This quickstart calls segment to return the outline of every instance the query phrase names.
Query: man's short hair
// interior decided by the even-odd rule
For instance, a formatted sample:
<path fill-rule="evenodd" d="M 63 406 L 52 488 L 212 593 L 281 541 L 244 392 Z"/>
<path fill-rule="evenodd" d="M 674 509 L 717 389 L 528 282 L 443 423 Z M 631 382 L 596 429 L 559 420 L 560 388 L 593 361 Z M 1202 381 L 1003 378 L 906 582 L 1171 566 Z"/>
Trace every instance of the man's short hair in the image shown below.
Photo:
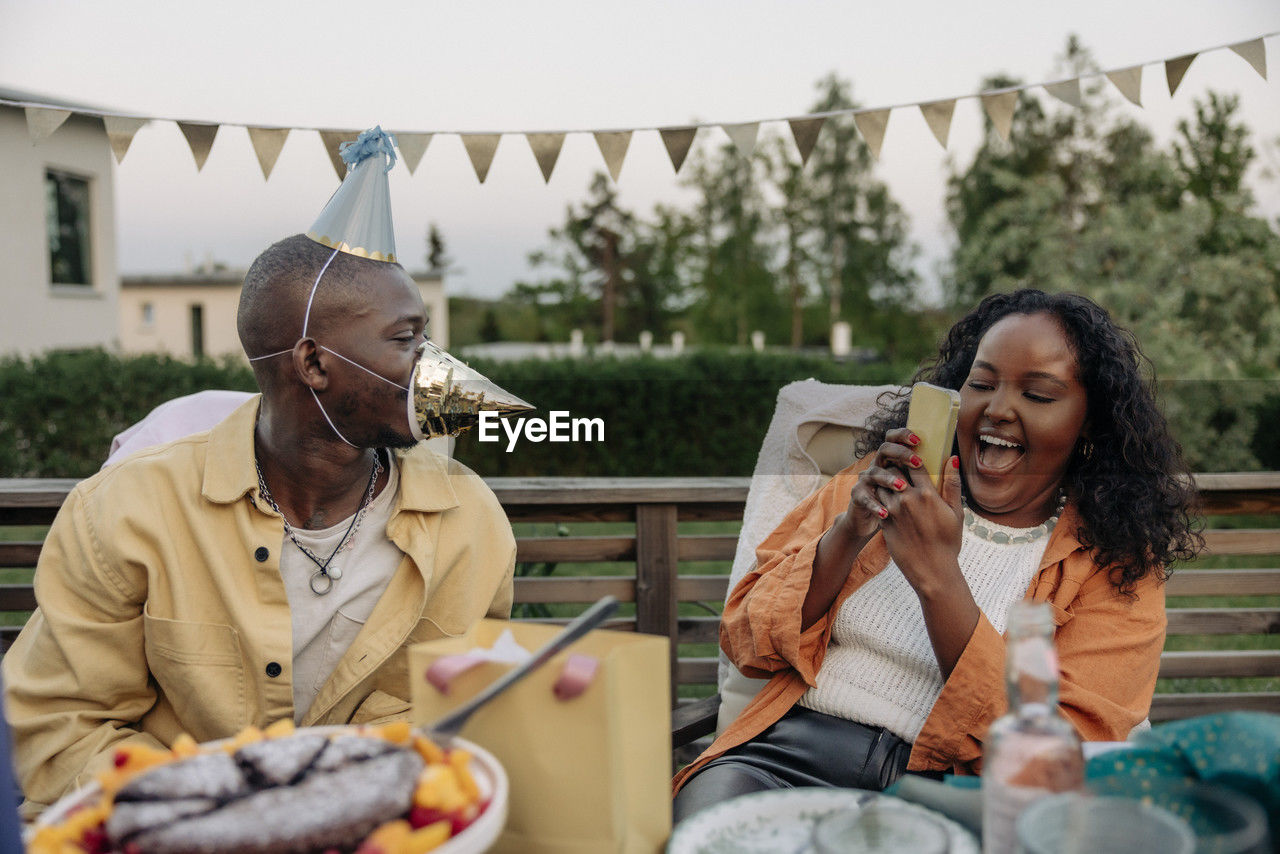
<path fill-rule="evenodd" d="M 237 314 L 237 329 L 242 346 L 250 358 L 292 348 L 301 336 L 307 300 L 318 274 L 328 265 L 316 290 L 311 309 L 307 336 L 319 338 L 351 308 L 359 304 L 362 294 L 361 275 L 387 263 L 332 250 L 300 233 L 276 242 L 256 258 L 245 277 Z"/>

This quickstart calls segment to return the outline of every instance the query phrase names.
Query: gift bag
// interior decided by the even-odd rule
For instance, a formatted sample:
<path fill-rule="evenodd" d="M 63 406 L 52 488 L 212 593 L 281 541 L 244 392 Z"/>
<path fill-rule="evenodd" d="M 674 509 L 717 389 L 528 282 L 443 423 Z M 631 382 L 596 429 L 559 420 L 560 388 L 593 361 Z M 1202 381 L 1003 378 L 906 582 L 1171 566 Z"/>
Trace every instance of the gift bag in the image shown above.
<path fill-rule="evenodd" d="M 492 851 L 513 854 L 654 854 L 663 848 L 671 830 L 669 641 L 666 637 L 600 630 L 591 632 L 472 716 L 459 735 L 488 749 L 502 762 L 510 780 L 509 815 L 505 831 Z M 560 627 L 485 619 L 468 636 L 419 643 L 408 650 L 414 724 L 426 725 L 460 705 L 510 669 L 513 665 L 482 662 L 451 678 L 444 693 L 426 679 L 427 671 L 438 659 L 492 647 L 504 630 L 511 630 L 519 644 L 532 653 L 557 633 Z M 578 695 L 559 700 L 554 689 L 572 655 L 596 658 L 594 677 Z"/>

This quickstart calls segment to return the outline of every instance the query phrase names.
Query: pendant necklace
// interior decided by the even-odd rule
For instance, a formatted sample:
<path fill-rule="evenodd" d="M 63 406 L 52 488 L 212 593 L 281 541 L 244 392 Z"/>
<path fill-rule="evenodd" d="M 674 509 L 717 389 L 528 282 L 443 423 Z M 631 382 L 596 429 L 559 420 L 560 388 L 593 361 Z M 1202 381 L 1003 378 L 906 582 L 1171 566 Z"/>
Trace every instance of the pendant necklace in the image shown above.
<path fill-rule="evenodd" d="M 255 463 L 260 494 L 267 503 L 282 519 L 285 532 L 296 547 L 317 566 L 317 571 L 312 574 L 309 583 L 311 590 L 317 595 L 326 595 L 332 588 L 334 582 L 342 577 L 342 569 L 332 563 L 339 553 L 350 546 L 372 499 L 378 478 L 383 469 L 379 452 L 375 450 L 374 465 L 365 494 L 351 522 L 338 545 L 327 559 L 322 560 L 300 542 L 294 530 L 268 490 L 260 465 L 255 456 Z"/>

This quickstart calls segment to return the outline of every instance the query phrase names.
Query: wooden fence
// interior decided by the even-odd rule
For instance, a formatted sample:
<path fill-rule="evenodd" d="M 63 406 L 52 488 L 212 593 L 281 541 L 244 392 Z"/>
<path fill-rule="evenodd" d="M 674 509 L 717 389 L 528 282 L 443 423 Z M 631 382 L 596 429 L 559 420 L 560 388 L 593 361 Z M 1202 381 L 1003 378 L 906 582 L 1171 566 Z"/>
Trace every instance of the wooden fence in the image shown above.
<path fill-rule="evenodd" d="M 737 535 L 681 533 L 682 523 L 740 521 L 750 481 L 746 478 L 490 478 L 489 482 L 513 523 L 557 523 L 568 528 L 568 536 L 519 536 L 517 558 L 521 562 L 615 564 L 621 574 L 516 579 L 516 603 L 589 603 L 608 593 L 634 605 L 634 616 L 613 620 L 607 627 L 665 635 L 671 638 L 672 687 L 715 684 L 716 658 L 708 655 L 679 655 L 679 644 L 714 644 L 718 636 L 717 610 L 726 593 L 727 575 L 698 570 L 697 563 L 733 560 Z M 1264 567 L 1187 568 L 1176 572 L 1168 587 L 1170 597 L 1231 597 L 1210 607 L 1178 605 L 1178 598 L 1170 599 L 1169 634 L 1204 639 L 1203 648 L 1164 652 L 1161 665 L 1162 678 L 1280 678 L 1280 567 Z M 1262 527 L 1207 530 L 1207 554 L 1237 559 L 1262 554 L 1280 560 L 1280 472 L 1196 475 L 1206 515 L 1266 517 Z M 0 479 L 0 527 L 49 524 L 75 480 Z M 1178 718 L 1223 709 L 1253 709 L 1280 712 L 1280 689 L 1272 685 L 1256 690 L 1158 693 L 1152 711 L 1152 720 Z M 34 567 L 41 545 L 37 538 L 0 544 L 0 567 Z M 29 582 L 0 586 L 0 611 L 27 613 L 35 606 Z M 1264 636 L 1257 649 L 1216 649 L 1215 638 L 1230 635 Z M 626 523 L 624 533 L 595 534 L 587 532 L 599 522 Z M 681 615 L 680 603 L 704 602 L 703 615 Z M 20 627 L 0 627 L 0 641 L 6 648 Z"/>

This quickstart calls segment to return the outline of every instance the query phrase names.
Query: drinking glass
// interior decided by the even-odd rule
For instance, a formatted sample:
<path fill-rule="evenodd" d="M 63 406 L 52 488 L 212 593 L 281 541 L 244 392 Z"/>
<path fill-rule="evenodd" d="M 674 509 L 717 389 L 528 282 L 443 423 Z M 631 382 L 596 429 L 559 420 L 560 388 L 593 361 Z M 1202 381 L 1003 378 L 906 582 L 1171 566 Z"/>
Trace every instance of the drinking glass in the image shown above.
<path fill-rule="evenodd" d="M 1092 854 L 1098 852 L 1126 852 L 1149 851 L 1165 854 L 1193 854 L 1196 839 L 1186 822 L 1164 809 L 1129 799 L 1067 793 L 1045 797 L 1027 807 L 1015 821 L 1019 851 L 1028 854 Z"/>

